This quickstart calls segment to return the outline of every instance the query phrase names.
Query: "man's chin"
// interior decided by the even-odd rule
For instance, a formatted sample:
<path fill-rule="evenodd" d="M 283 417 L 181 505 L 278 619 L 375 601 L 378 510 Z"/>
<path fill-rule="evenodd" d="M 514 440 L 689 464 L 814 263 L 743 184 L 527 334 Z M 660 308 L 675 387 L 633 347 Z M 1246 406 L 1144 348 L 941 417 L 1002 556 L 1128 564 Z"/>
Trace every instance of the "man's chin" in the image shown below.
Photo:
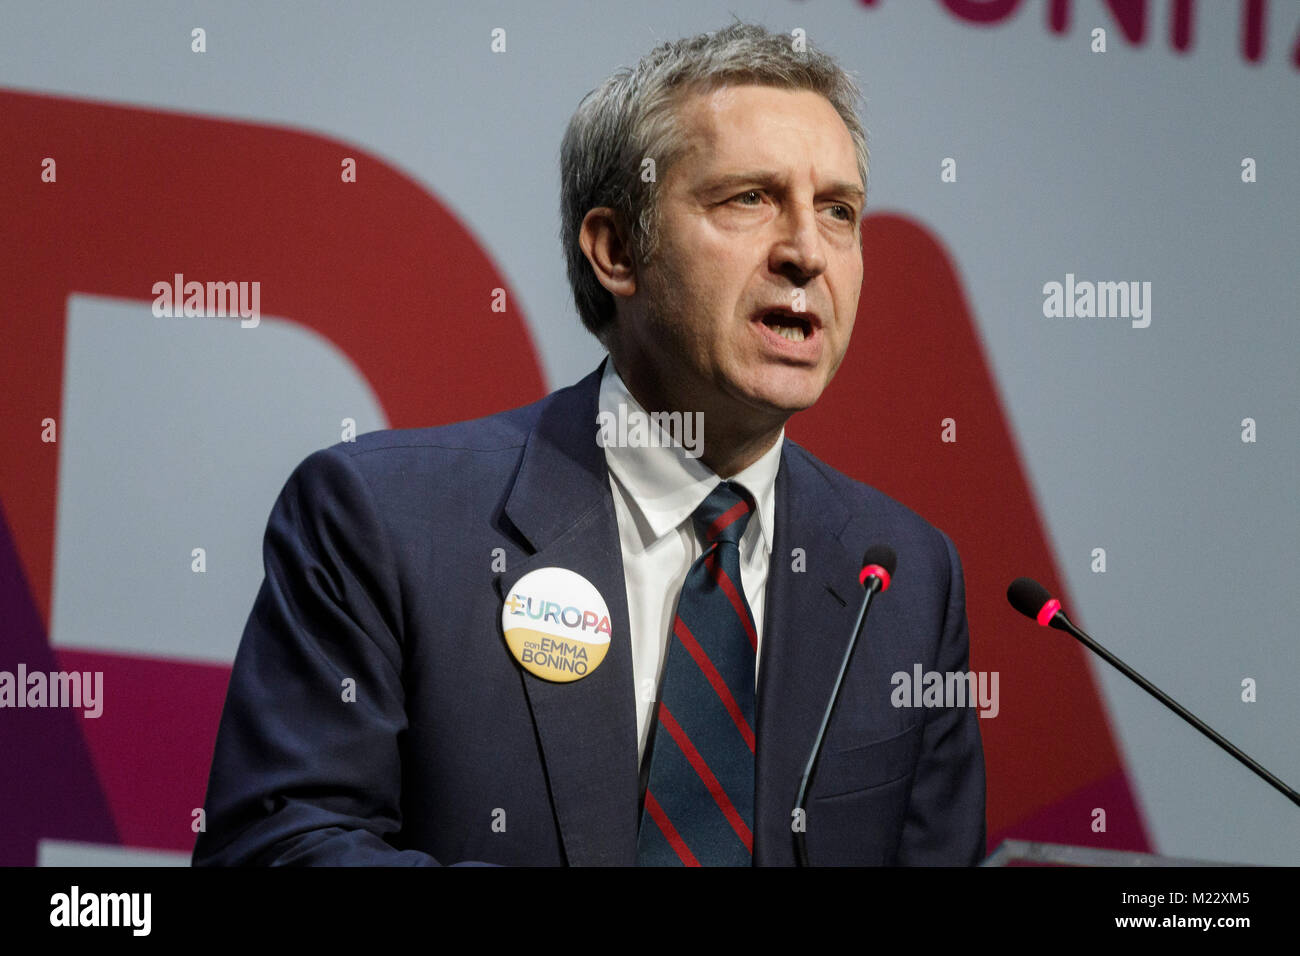
<path fill-rule="evenodd" d="M 782 369 L 756 383 L 750 394 L 752 404 L 786 418 L 815 404 L 823 393 L 826 383 L 824 377 L 819 373 L 799 372 L 791 375 L 792 370 Z"/>

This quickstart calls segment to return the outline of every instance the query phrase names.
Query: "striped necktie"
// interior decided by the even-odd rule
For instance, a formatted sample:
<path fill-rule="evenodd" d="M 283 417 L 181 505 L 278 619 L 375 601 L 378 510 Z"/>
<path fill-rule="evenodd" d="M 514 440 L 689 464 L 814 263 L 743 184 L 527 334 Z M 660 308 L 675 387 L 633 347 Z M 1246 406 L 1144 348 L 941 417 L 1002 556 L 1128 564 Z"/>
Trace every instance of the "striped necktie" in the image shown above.
<path fill-rule="evenodd" d="M 720 483 L 693 514 L 695 526 L 704 543 L 704 552 L 690 567 L 679 600 L 662 680 L 638 842 L 637 865 L 751 865 L 754 804 L 755 694 L 756 628 L 742 589 L 738 543 L 753 512 L 753 500 L 738 483 Z"/>

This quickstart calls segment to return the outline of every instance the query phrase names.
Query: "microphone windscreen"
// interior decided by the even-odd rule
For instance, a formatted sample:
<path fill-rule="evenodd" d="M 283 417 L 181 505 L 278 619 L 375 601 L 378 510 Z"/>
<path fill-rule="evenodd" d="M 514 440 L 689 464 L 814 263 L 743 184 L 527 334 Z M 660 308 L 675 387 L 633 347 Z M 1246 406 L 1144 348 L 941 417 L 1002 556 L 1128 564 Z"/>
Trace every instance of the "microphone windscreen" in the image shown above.
<path fill-rule="evenodd" d="M 879 565 L 892 577 L 896 570 L 897 558 L 895 551 L 887 545 L 881 544 L 871 545 L 866 551 L 862 561 L 863 568 L 869 565 Z"/>
<path fill-rule="evenodd" d="M 1010 604 L 1019 612 L 1032 619 L 1036 619 L 1040 611 L 1051 599 L 1051 595 L 1043 586 L 1033 579 L 1022 577 L 1012 582 L 1007 591 L 1007 598 Z"/>

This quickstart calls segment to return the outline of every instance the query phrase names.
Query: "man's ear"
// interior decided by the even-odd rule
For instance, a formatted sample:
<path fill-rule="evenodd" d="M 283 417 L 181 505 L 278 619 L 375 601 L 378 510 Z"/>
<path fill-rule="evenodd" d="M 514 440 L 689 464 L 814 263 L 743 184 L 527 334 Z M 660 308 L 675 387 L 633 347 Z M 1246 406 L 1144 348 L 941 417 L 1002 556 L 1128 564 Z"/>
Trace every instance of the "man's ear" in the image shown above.
<path fill-rule="evenodd" d="M 630 297 L 636 293 L 636 272 L 630 248 L 625 236 L 619 227 L 615 211 L 608 207 L 597 207 L 588 211 L 580 227 L 579 238 L 580 247 L 591 264 L 597 279 L 612 295 L 620 297 Z"/>

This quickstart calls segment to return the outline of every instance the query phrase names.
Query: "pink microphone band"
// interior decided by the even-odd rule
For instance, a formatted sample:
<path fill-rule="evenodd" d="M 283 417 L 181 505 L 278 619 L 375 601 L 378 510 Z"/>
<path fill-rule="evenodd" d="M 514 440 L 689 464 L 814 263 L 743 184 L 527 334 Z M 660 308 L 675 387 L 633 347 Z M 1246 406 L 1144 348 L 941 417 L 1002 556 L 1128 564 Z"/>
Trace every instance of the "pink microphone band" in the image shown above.
<path fill-rule="evenodd" d="M 890 585 L 890 577 L 889 572 L 879 565 L 873 564 L 864 566 L 860 573 L 859 580 L 861 585 L 865 586 L 866 579 L 871 576 L 875 576 L 879 578 L 881 582 L 881 592 L 887 590 Z"/>
<path fill-rule="evenodd" d="M 1060 609 L 1061 605 L 1058 599 L 1053 598 L 1043 605 L 1038 614 L 1036 620 L 1039 625 L 1047 626 L 1055 615 Z"/>

